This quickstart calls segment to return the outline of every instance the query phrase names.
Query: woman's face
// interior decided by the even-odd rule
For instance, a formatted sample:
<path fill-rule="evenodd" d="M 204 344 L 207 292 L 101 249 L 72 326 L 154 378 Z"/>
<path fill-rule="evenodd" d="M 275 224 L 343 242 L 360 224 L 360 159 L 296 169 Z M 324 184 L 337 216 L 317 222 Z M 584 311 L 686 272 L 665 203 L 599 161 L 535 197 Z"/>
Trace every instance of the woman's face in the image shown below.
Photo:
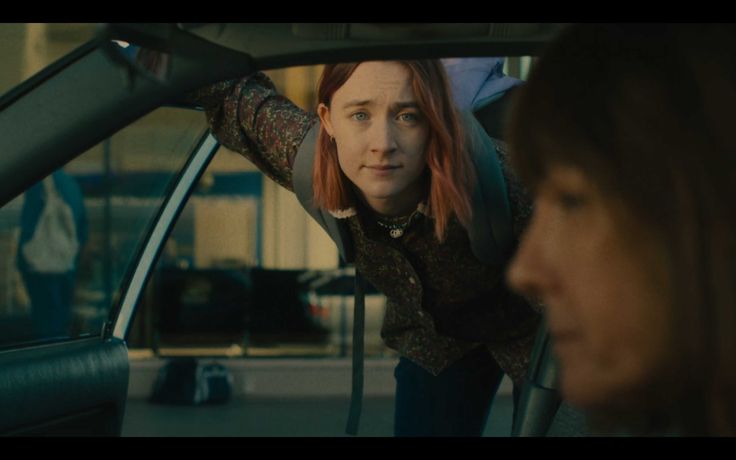
<path fill-rule="evenodd" d="M 342 171 L 359 190 L 365 200 L 373 209 L 382 214 L 395 215 L 412 211 L 423 196 L 422 174 L 426 166 L 426 150 L 429 134 L 428 123 L 418 108 L 417 100 L 411 85 L 411 74 L 405 66 L 396 62 L 365 62 L 358 65 L 351 77 L 333 95 L 330 107 L 320 104 L 318 110 L 323 127 L 336 143 L 339 162 Z"/>
<path fill-rule="evenodd" d="M 565 398 L 580 408 L 593 408 L 627 400 L 651 381 L 664 361 L 667 347 L 667 312 L 665 264 L 658 254 L 662 254 L 660 245 L 625 209 L 621 203 L 603 197 L 595 186 L 577 168 L 558 166 L 551 169 L 547 177 L 540 185 L 535 201 L 534 215 L 508 271 L 508 280 L 512 287 L 527 296 L 536 298 L 545 304 L 554 351 L 560 362 L 562 391 Z"/>

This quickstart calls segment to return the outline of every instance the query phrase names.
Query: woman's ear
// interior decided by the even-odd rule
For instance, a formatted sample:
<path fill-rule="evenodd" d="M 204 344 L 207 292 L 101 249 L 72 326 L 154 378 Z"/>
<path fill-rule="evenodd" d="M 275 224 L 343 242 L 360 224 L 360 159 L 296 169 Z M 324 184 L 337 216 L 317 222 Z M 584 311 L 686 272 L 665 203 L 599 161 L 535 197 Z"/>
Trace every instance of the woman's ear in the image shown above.
<path fill-rule="evenodd" d="M 334 137 L 334 133 L 333 128 L 331 124 L 331 116 L 330 109 L 323 103 L 318 104 L 317 112 L 322 126 L 330 137 Z"/>

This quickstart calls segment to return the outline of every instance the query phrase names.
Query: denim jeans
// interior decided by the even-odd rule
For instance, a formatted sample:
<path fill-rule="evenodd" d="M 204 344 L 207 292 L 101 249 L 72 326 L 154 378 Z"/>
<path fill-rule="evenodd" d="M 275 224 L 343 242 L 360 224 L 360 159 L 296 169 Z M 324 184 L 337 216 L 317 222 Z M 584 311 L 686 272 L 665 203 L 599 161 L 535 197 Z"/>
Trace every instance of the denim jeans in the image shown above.
<path fill-rule="evenodd" d="M 504 374 L 485 347 L 481 346 L 470 352 L 436 376 L 406 358 L 401 357 L 394 373 L 397 382 L 395 404 L 394 433 L 396 437 L 415 436 L 481 436 L 484 430 L 493 399 Z"/>

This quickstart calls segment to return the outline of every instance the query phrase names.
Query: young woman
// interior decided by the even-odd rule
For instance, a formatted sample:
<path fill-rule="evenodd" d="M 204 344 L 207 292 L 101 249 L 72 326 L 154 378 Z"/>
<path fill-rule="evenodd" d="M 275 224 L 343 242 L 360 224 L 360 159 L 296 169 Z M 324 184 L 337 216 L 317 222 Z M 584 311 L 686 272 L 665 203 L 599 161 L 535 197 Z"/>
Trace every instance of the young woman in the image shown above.
<path fill-rule="evenodd" d="M 499 157 L 505 179 L 514 237 L 519 235 L 531 210 L 522 190 L 506 167 L 506 158 L 500 144 L 491 141 L 472 117 L 463 117 L 455 108 L 444 69 L 438 60 L 367 62 L 326 66 L 319 84 L 317 116 L 304 112 L 276 92 L 271 82 L 261 73 L 239 81 L 223 82 L 199 91 L 192 97 L 205 107 L 212 130 L 224 145 L 245 155 L 269 176 L 290 190 L 308 190 L 299 200 L 324 227 L 326 218 L 341 224 L 351 241 L 357 270 L 387 296 L 388 303 L 381 336 L 401 357 L 395 372 L 396 380 L 395 434 L 399 436 L 459 435 L 478 436 L 483 432 L 490 405 L 504 371 L 518 384 L 525 373 L 539 316 L 526 302 L 506 290 L 502 266 L 482 262 L 476 254 L 468 228 L 473 222 L 473 194 L 481 182 L 491 178 L 478 176 L 471 153 Z"/>
<path fill-rule="evenodd" d="M 545 306 L 555 351 L 560 361 L 562 394 L 570 403 L 586 411 L 599 430 L 643 434 L 736 435 L 736 221 L 736 154 L 736 141 L 732 133 L 736 110 L 736 29 L 731 25 L 593 25 L 570 26 L 541 56 L 513 109 L 509 139 L 516 170 L 535 195 L 535 212 L 508 274 L 511 284 L 522 293 L 541 300 Z"/>

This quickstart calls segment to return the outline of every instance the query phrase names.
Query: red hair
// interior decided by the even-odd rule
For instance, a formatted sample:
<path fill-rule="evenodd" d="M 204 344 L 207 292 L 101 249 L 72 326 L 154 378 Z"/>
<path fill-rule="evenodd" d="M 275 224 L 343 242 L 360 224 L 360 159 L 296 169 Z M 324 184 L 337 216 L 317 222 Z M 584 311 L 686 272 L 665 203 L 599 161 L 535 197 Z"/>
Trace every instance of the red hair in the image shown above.
<path fill-rule="evenodd" d="M 400 61 L 410 72 L 412 86 L 419 108 L 429 124 L 429 137 L 426 154 L 430 176 L 429 209 L 435 221 L 435 233 L 439 241 L 443 241 L 448 224 L 454 214 L 466 229 L 472 216 L 471 195 L 476 178 L 472 161 L 465 148 L 465 138 L 460 116 L 452 100 L 448 79 L 440 60 L 418 60 L 414 61 Z M 329 210 L 345 209 L 351 206 L 353 199 L 351 183 L 340 168 L 335 144 L 322 125 L 318 135 L 313 173 L 313 197 L 315 206 Z M 348 80 L 360 63 L 326 64 L 319 82 L 318 93 L 318 102 L 330 107 L 332 96 Z"/>

